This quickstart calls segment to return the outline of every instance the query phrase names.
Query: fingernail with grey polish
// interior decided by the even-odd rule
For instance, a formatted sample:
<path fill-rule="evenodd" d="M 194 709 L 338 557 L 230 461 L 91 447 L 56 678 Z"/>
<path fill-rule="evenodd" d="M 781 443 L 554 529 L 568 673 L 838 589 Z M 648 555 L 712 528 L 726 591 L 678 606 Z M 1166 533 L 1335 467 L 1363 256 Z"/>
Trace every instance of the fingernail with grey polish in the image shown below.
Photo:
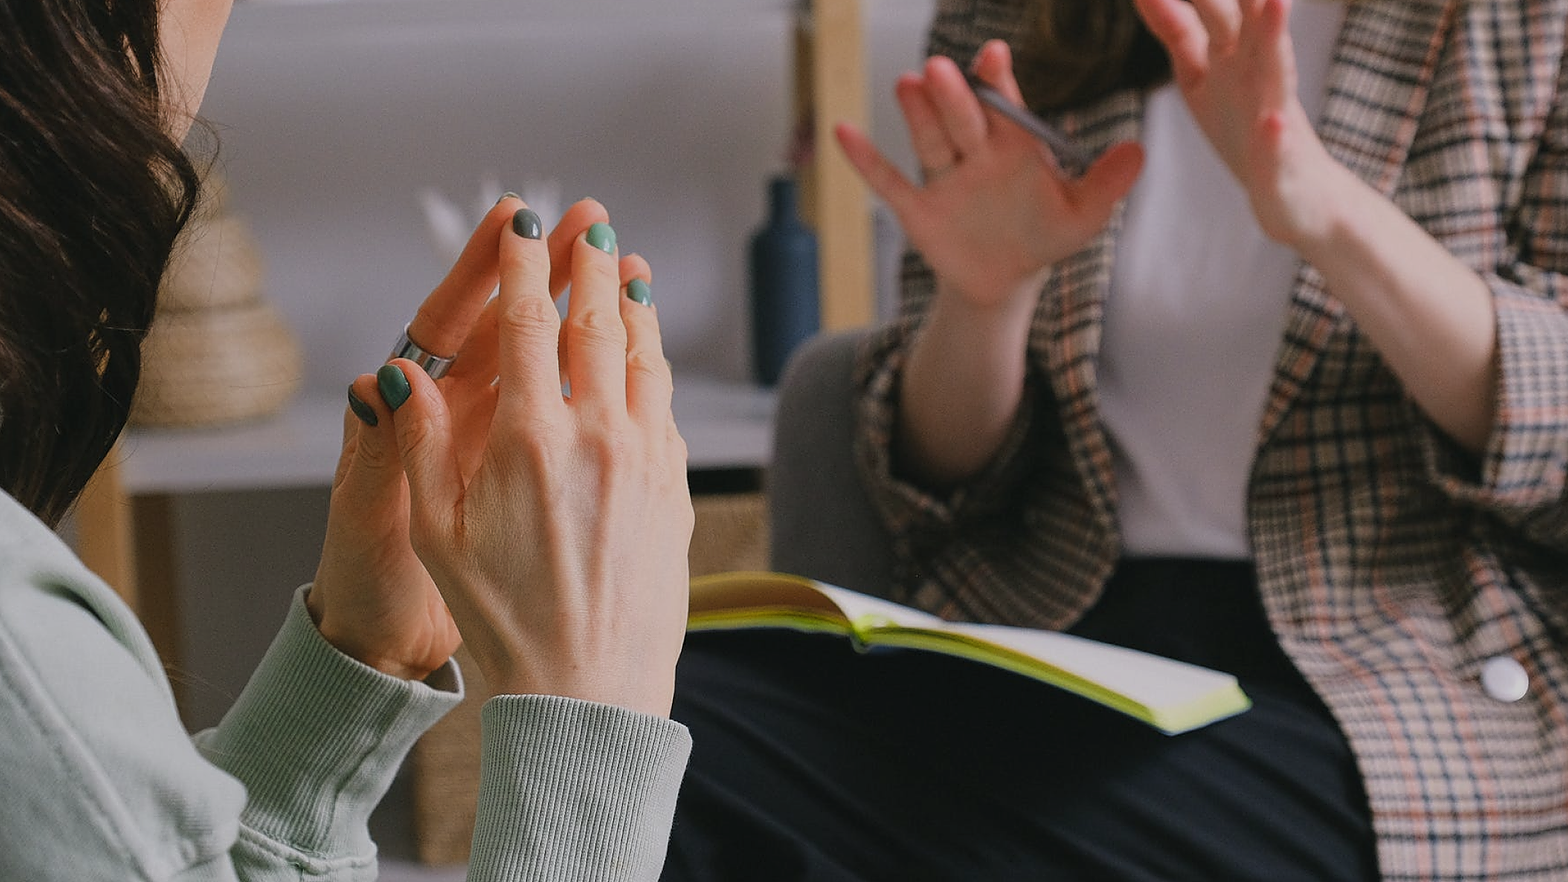
<path fill-rule="evenodd" d="M 349 407 L 356 417 L 369 427 L 374 427 L 378 425 L 378 418 L 373 408 L 358 398 L 355 394 L 351 386 L 348 391 L 348 399 Z"/>
<path fill-rule="evenodd" d="M 539 215 L 530 209 L 525 208 L 517 211 L 514 215 L 512 225 L 514 232 L 522 238 L 536 240 L 542 237 L 542 223 Z"/>

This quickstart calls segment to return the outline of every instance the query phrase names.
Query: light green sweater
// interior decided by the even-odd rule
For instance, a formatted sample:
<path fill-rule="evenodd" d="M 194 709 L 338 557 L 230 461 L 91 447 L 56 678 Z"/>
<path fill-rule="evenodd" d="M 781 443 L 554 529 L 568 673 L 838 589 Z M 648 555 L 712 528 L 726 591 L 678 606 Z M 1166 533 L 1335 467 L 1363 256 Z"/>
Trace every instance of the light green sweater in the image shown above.
<path fill-rule="evenodd" d="M 385 676 L 341 654 L 320 638 L 298 592 L 285 624 L 253 678 L 219 726 L 191 738 L 181 727 L 165 673 L 135 616 L 49 529 L 8 496 L 0 493 L 0 881 L 127 882 L 134 880 L 311 880 L 374 880 L 377 864 L 366 821 L 415 739 L 461 699 L 461 677 L 451 665 L 421 684 Z M 469 879 L 473 881 L 657 879 L 663 861 L 679 784 L 690 749 L 689 733 L 677 723 L 607 706 L 541 695 L 492 698 L 483 709 L 482 785 Z"/>

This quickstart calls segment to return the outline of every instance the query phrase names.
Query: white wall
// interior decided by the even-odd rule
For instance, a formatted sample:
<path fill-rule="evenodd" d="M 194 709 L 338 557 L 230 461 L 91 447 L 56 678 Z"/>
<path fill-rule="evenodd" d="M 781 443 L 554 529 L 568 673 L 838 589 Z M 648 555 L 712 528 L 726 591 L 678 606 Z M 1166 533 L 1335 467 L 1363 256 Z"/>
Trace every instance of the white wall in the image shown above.
<path fill-rule="evenodd" d="M 335 390 L 382 360 L 391 338 L 445 269 L 428 242 L 416 192 L 431 185 L 468 200 L 486 172 L 515 189 L 529 176 L 558 177 L 567 199 L 591 195 L 608 204 L 623 246 L 650 257 L 669 351 L 679 367 L 738 380 L 747 374 L 744 244 L 761 218 L 766 177 L 783 167 L 791 86 L 790 3 L 771 0 L 240 0 L 203 111 L 219 131 L 234 209 L 249 218 L 269 264 L 268 297 L 283 310 L 305 345 L 307 385 Z M 270 640 L 293 588 L 313 575 L 325 517 L 324 489 L 183 496 L 174 509 L 186 642 L 182 671 L 194 725 L 212 724 L 227 707 Z M 874 136 L 907 168 L 909 150 L 890 87 L 897 73 L 918 63 L 933 0 L 865 0 Z"/>
<path fill-rule="evenodd" d="M 380 360 L 391 338 L 446 268 L 429 243 L 416 193 L 430 185 L 470 203 L 487 175 L 516 190 L 531 176 L 558 179 L 565 201 L 592 195 L 608 205 L 624 251 L 640 251 L 652 261 L 668 351 L 678 367 L 736 380 L 747 376 L 744 246 L 762 216 L 766 177 L 785 168 L 792 80 L 791 4 L 774 0 L 372 0 L 242 1 L 236 8 L 203 113 L 216 125 L 236 211 L 251 220 L 269 265 L 268 296 L 282 308 L 305 345 L 307 385 L 335 389 Z M 933 0 L 865 0 L 874 133 L 896 158 L 907 163 L 907 145 L 890 86 L 897 72 L 916 65 Z"/>

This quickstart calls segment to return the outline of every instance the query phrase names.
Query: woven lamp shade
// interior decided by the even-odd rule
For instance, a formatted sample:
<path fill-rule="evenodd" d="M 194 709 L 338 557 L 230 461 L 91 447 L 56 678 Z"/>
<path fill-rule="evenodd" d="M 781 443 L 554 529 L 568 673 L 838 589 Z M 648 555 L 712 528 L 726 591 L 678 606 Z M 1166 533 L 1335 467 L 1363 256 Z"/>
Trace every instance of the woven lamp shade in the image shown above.
<path fill-rule="evenodd" d="M 288 326 L 267 302 L 256 300 L 248 303 L 184 312 L 167 311 L 159 316 L 145 344 L 142 379 L 131 413 L 131 422 L 143 425 L 182 427 L 212 426 L 258 418 L 279 412 L 300 386 L 300 348 Z"/>
<path fill-rule="evenodd" d="M 143 373 L 130 417 L 132 423 L 148 426 L 193 427 L 221 425 L 269 416 L 281 410 L 299 389 L 303 373 L 300 344 L 281 316 L 261 295 L 264 264 L 251 232 L 242 219 L 227 213 L 227 196 L 221 178 L 209 182 L 203 206 L 182 235 L 160 286 L 158 314 L 143 347 Z"/>
<path fill-rule="evenodd" d="M 261 255 L 247 224 L 240 217 L 226 215 L 193 221 L 172 256 L 159 290 L 159 308 L 166 312 L 182 312 L 235 305 L 259 298 L 264 269 Z"/>

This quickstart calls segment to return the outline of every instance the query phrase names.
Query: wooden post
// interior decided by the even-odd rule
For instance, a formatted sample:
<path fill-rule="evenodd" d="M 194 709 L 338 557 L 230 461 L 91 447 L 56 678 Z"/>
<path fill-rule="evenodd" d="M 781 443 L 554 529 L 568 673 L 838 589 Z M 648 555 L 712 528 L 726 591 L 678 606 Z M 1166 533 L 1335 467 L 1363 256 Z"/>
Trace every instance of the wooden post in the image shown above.
<path fill-rule="evenodd" d="M 818 234 L 822 328 L 829 331 L 868 325 L 875 316 L 873 233 L 868 191 L 840 151 L 832 129 L 842 121 L 866 130 L 869 126 L 864 40 L 859 0 L 809 0 L 809 12 L 799 24 L 804 37 L 797 41 L 796 111 L 805 114 L 812 128 L 811 162 L 803 175 L 804 207 Z"/>
<path fill-rule="evenodd" d="M 74 509 L 77 553 L 86 565 L 114 589 L 138 616 L 166 668 L 177 671 L 180 663 L 181 640 L 173 541 L 173 499 L 165 495 L 133 497 L 124 486 L 119 466 L 120 448 L 116 447 L 83 491 Z M 183 701 L 183 685 L 177 679 L 172 683 L 177 701 Z"/>
<path fill-rule="evenodd" d="M 131 499 L 125 491 L 120 473 L 119 458 L 122 454 L 117 446 L 108 456 L 81 493 L 74 510 L 78 554 L 89 568 L 119 593 L 133 611 L 139 608 L 135 562 L 135 533 Z"/>

